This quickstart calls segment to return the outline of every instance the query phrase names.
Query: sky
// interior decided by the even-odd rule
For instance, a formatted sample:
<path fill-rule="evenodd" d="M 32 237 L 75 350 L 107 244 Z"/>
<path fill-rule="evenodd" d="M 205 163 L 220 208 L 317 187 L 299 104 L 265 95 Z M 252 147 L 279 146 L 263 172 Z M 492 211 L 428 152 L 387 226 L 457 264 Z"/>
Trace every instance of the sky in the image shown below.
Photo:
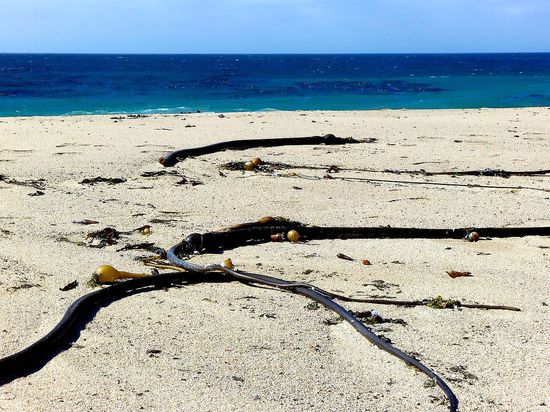
<path fill-rule="evenodd" d="M 19 53 L 301 53 L 405 53 L 502 52 L 550 52 L 550 0 L 178 0 L 0 0 L 0 52 Z"/>

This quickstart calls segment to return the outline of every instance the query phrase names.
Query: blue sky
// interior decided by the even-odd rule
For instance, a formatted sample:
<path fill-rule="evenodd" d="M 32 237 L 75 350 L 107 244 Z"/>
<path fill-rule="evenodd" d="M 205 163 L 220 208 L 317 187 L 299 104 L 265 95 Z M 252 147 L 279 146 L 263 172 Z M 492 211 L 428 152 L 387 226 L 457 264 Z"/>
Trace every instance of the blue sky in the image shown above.
<path fill-rule="evenodd" d="M 10 0 L 0 0 L 0 52 L 157 53 L 368 53 L 391 52 L 464 52 L 550 51 L 550 0 L 275 0 Z"/>

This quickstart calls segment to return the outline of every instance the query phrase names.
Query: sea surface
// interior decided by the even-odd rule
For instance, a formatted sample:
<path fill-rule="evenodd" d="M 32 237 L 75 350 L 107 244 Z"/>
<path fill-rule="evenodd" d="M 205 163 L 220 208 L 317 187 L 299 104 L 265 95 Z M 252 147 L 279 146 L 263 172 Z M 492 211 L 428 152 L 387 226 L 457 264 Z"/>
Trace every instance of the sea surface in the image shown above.
<path fill-rule="evenodd" d="M 135 113 L 172 113 L 202 111 L 219 112 L 285 110 L 327 110 L 455 108 L 550 106 L 550 53 L 523 54 L 399 54 L 325 55 L 110 55 L 70 54 L 0 54 L 0 116 Z"/>

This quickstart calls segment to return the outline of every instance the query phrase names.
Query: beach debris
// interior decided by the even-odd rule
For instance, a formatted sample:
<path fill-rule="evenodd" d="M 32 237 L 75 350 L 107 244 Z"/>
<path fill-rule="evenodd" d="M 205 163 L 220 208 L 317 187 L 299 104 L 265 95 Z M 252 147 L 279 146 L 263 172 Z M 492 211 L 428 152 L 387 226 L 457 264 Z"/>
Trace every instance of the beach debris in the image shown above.
<path fill-rule="evenodd" d="M 92 280 L 99 284 L 108 283 L 113 283 L 118 280 L 122 279 L 137 278 L 145 277 L 151 275 L 134 273 L 119 271 L 111 265 L 100 265 L 95 271 L 93 275 Z"/>
<path fill-rule="evenodd" d="M 254 170 L 255 166 L 255 165 L 252 161 L 248 161 L 244 163 L 243 168 L 245 170 L 250 171 Z"/>
<path fill-rule="evenodd" d="M 40 191 L 46 190 L 45 189 L 45 180 L 43 179 L 18 180 L 9 178 L 6 175 L 0 174 L 0 182 L 3 182 L 7 184 L 26 186 L 31 187 Z"/>
<path fill-rule="evenodd" d="M 162 351 L 159 349 L 148 349 L 146 352 L 146 354 L 150 355 L 148 356 L 152 358 L 157 358 L 158 356 Z"/>
<path fill-rule="evenodd" d="M 77 221 L 73 221 L 73 223 L 77 224 L 86 225 L 98 224 L 99 222 L 94 220 L 86 219 L 82 219 L 84 220 Z"/>
<path fill-rule="evenodd" d="M 29 283 L 28 281 L 24 280 L 19 283 L 19 285 L 13 286 L 6 288 L 6 291 L 13 292 L 15 291 L 28 289 L 33 288 L 39 287 L 43 286 L 41 284 L 37 284 Z"/>
<path fill-rule="evenodd" d="M 353 261 L 356 260 L 344 254 L 340 253 L 339 252 L 336 256 L 341 259 L 351 261 Z"/>
<path fill-rule="evenodd" d="M 387 323 L 391 323 L 406 326 L 407 322 L 402 319 L 385 318 L 379 315 L 377 311 L 374 310 L 370 311 L 351 311 L 349 312 L 363 323 L 369 325 L 373 325 Z M 341 316 L 328 318 L 323 322 L 327 325 L 336 325 L 344 320 Z"/>
<path fill-rule="evenodd" d="M 226 268 L 230 269 L 234 269 L 234 265 L 231 259 L 229 258 L 227 258 L 223 260 L 221 264 L 223 266 Z"/>
<path fill-rule="evenodd" d="M 122 178 L 106 178 L 99 176 L 94 178 L 88 178 L 84 179 L 79 183 L 82 184 L 86 184 L 93 185 L 99 183 L 106 183 L 110 185 L 118 184 L 126 182 L 126 179 Z"/>
<path fill-rule="evenodd" d="M 372 263 L 367 259 L 363 259 L 361 262 L 362 264 L 367 266 L 368 265 L 372 265 Z"/>
<path fill-rule="evenodd" d="M 108 245 L 118 244 L 116 239 L 120 238 L 121 233 L 115 229 L 111 227 L 107 227 L 102 230 L 91 232 L 86 235 L 86 239 L 90 239 L 88 243 L 92 243 L 94 240 L 99 239 L 99 243 L 96 245 L 89 245 L 92 247 L 102 248 Z"/>
<path fill-rule="evenodd" d="M 29 193 L 28 196 L 40 196 L 45 194 L 46 193 L 40 190 L 35 191 L 37 192 Z"/>
<path fill-rule="evenodd" d="M 78 282 L 79 281 L 75 280 L 60 288 L 61 291 L 68 291 L 73 289 L 77 287 L 78 286 Z"/>
<path fill-rule="evenodd" d="M 462 271 L 457 271 L 451 270 L 446 272 L 451 278 L 466 277 L 470 277 L 474 276 L 470 273 L 472 272 Z"/>
<path fill-rule="evenodd" d="M 141 173 L 140 177 L 156 177 L 168 175 L 173 175 L 178 176 L 179 172 L 176 170 L 162 170 L 158 171 L 150 171 Z"/>
<path fill-rule="evenodd" d="M 457 377 L 448 377 L 448 380 L 452 382 L 460 382 L 464 381 L 470 385 L 472 385 L 478 380 L 477 376 L 467 371 L 466 367 L 462 365 L 455 366 L 449 367 L 449 371 L 461 376 Z"/>
<path fill-rule="evenodd" d="M 64 242 L 74 244 L 78 246 L 84 246 L 87 244 L 83 241 L 75 241 L 68 238 L 64 236 L 61 236 L 55 239 L 59 242 Z"/>
<path fill-rule="evenodd" d="M 298 242 L 300 238 L 300 234 L 295 230 L 290 230 L 287 234 L 286 236 L 289 241 L 295 243 L 297 243 Z"/>
<path fill-rule="evenodd" d="M 453 308 L 457 307 L 461 305 L 460 301 L 456 300 L 449 299 L 445 299 L 440 296 L 436 296 L 438 297 L 432 299 L 427 302 L 426 306 L 427 306 L 434 309 L 446 309 Z"/>
<path fill-rule="evenodd" d="M 425 388 L 431 388 L 436 386 L 436 382 L 432 379 L 426 379 L 428 380 L 424 381 L 423 386 Z"/>
<path fill-rule="evenodd" d="M 150 115 L 142 114 L 128 114 L 126 117 L 129 119 L 138 119 L 150 117 Z"/>
<path fill-rule="evenodd" d="M 477 232 L 473 231 L 469 233 L 468 233 L 466 237 L 466 241 L 467 240 L 471 242 L 477 242 L 479 239 L 479 235 Z"/>
<path fill-rule="evenodd" d="M 190 184 L 193 186 L 205 184 L 202 182 L 197 180 L 189 179 L 181 174 L 176 170 L 161 170 L 159 171 L 150 171 L 141 173 L 140 177 L 146 177 L 148 178 L 164 176 L 174 176 L 179 177 L 182 179 L 175 183 L 179 185 Z"/>
<path fill-rule="evenodd" d="M 185 178 L 187 177 L 182 177 L 182 179 L 175 183 L 178 185 L 182 185 L 189 184 L 192 186 L 202 185 L 205 184 L 201 181 L 191 179 Z"/>
<path fill-rule="evenodd" d="M 130 244 L 126 245 L 123 247 L 119 249 L 117 249 L 117 253 L 118 251 L 135 250 L 145 250 L 150 251 L 154 253 L 155 253 L 161 248 L 155 247 L 154 248 L 155 243 L 147 242 L 142 242 L 144 243 Z"/>
<path fill-rule="evenodd" d="M 403 325 L 408 325 L 403 319 L 398 319 L 384 318 L 378 314 L 378 312 L 374 310 L 370 311 L 350 311 L 352 314 L 364 323 L 368 324 L 372 324 L 391 323 Z"/>
<path fill-rule="evenodd" d="M 144 235 L 149 235 L 152 233 L 151 226 L 152 225 L 144 225 L 132 230 L 134 232 L 139 232 L 143 234 Z"/>
<path fill-rule="evenodd" d="M 361 285 L 364 286 L 370 286 L 380 291 L 382 291 L 390 289 L 394 287 L 396 288 L 400 286 L 397 284 L 387 282 L 381 279 L 377 279 L 372 281 L 372 283 L 365 283 Z"/>
<path fill-rule="evenodd" d="M 321 307 L 319 303 L 315 301 L 313 301 L 309 303 L 305 306 L 306 309 L 311 310 L 317 310 Z"/>
<path fill-rule="evenodd" d="M 226 163 L 219 166 L 223 169 L 237 171 L 244 170 L 261 172 L 268 173 L 274 173 L 278 168 L 280 170 L 279 163 L 273 162 L 265 162 L 258 158 L 249 161 L 231 162 Z"/>
<path fill-rule="evenodd" d="M 156 218 L 152 218 L 150 221 L 150 223 L 159 224 L 169 224 L 173 222 L 178 222 L 181 220 L 177 219 L 168 219 Z"/>

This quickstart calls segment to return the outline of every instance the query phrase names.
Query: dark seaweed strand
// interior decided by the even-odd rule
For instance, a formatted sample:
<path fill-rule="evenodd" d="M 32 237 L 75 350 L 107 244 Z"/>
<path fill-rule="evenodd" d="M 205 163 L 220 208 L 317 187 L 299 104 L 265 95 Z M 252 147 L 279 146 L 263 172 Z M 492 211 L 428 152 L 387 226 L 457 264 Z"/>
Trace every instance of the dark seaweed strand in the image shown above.
<path fill-rule="evenodd" d="M 297 137 L 285 138 L 251 139 L 234 140 L 226 141 L 200 147 L 194 148 L 177 150 L 160 158 L 159 161 L 163 166 L 168 167 L 173 166 L 181 160 L 191 156 L 198 156 L 226 150 L 242 150 L 259 147 L 275 147 L 291 145 L 317 145 L 321 144 L 330 145 L 335 145 L 355 143 L 361 142 L 350 137 L 351 138 L 342 138 L 329 134 L 322 136 Z"/>
<path fill-rule="evenodd" d="M 251 244 L 271 242 L 271 235 L 280 233 L 284 234 L 290 230 L 298 231 L 302 240 L 343 239 L 376 239 L 381 238 L 404 239 L 463 239 L 470 233 L 475 231 L 483 238 L 496 238 L 534 236 L 550 236 L 550 227 L 546 226 L 536 227 L 479 227 L 439 229 L 433 228 L 375 227 L 326 227 L 306 226 L 296 222 L 286 223 L 275 220 L 268 224 L 261 224 L 244 228 L 238 228 L 227 231 L 210 232 L 202 234 L 193 234 L 201 239 L 201 245 L 191 250 L 193 252 L 228 250 L 234 248 Z"/>
<path fill-rule="evenodd" d="M 373 344 L 383 350 L 398 358 L 406 363 L 415 367 L 433 380 L 442 389 L 449 401 L 449 411 L 456 412 L 458 405 L 458 400 L 445 381 L 429 368 L 413 357 L 396 348 L 379 337 L 362 323 L 359 319 L 354 316 L 344 308 L 335 302 L 328 296 L 320 292 L 320 290 L 312 285 L 289 281 L 269 276 L 250 273 L 231 272 L 229 275 L 248 283 L 255 283 L 282 289 L 305 296 L 319 303 L 338 314 L 354 327 L 357 331 Z M 182 245 L 181 243 L 167 250 L 167 259 L 175 266 L 186 268 L 187 264 L 178 257 L 179 249 Z"/>
<path fill-rule="evenodd" d="M 84 295 L 71 304 L 60 321 L 47 335 L 25 348 L 13 354 L 0 359 L 0 385 L 8 383 L 15 379 L 36 372 L 60 352 L 69 348 L 71 343 L 77 340 L 79 331 L 92 319 L 94 314 L 101 306 L 133 294 L 147 291 L 161 287 L 167 287 L 180 283 L 216 282 L 227 281 L 227 277 L 217 273 L 211 273 L 207 276 L 203 273 L 183 272 L 178 272 L 127 280 Z"/>

